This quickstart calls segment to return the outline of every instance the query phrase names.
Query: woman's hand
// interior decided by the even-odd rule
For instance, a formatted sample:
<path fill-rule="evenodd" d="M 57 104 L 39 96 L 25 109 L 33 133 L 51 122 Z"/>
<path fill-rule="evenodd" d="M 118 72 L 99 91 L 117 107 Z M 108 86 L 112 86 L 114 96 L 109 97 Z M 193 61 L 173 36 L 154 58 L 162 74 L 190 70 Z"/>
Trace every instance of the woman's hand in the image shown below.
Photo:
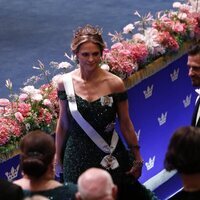
<path fill-rule="evenodd" d="M 129 175 L 131 175 L 136 179 L 140 178 L 140 177 L 142 174 L 142 169 L 144 162 L 140 153 L 140 146 L 138 145 L 132 145 L 132 146 L 131 150 L 135 158 L 135 160 L 133 162 L 132 168 L 127 172 L 125 172 Z"/>
<path fill-rule="evenodd" d="M 127 175 L 131 175 L 136 179 L 140 178 L 140 177 L 142 174 L 143 160 L 135 160 L 134 162 L 133 160 L 133 165 L 131 169 L 127 172 L 126 173 Z"/>

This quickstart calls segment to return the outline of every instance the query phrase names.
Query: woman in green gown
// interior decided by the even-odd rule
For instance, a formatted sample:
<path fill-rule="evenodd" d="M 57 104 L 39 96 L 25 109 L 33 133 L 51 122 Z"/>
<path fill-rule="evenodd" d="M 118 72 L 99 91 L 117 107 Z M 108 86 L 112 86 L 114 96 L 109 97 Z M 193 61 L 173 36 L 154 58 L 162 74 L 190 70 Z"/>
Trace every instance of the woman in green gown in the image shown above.
<path fill-rule="evenodd" d="M 63 171 L 64 181 L 68 181 L 76 183 L 80 174 L 90 167 L 95 167 L 107 169 L 112 176 L 113 180 L 118 187 L 120 196 L 124 196 L 120 199 L 128 199 L 123 195 L 127 194 L 127 183 L 140 184 L 137 180 L 141 175 L 143 162 L 140 152 L 140 147 L 137 140 L 133 125 L 129 116 L 128 105 L 128 99 L 126 89 L 122 80 L 117 76 L 105 70 L 100 67 L 101 59 L 105 45 L 101 33 L 101 28 L 88 25 L 81 27 L 75 31 L 71 46 L 72 51 L 76 58 L 78 64 L 78 68 L 68 74 L 63 76 L 58 82 L 58 88 L 59 106 L 60 110 L 56 133 L 56 158 L 57 164 L 63 166 Z M 118 119 L 122 137 L 119 137 L 114 131 L 116 121 Z M 103 150 L 102 142 L 109 146 L 107 152 Z M 75 109 L 70 107 L 71 104 L 75 105 Z M 71 95 L 67 90 L 72 90 Z M 81 118 L 76 116 L 81 114 Z M 130 191 L 135 191 L 131 187 Z M 99 143 L 99 135 L 101 139 Z M 123 138 L 126 144 L 123 143 Z M 128 145 L 128 151 L 126 147 Z"/>

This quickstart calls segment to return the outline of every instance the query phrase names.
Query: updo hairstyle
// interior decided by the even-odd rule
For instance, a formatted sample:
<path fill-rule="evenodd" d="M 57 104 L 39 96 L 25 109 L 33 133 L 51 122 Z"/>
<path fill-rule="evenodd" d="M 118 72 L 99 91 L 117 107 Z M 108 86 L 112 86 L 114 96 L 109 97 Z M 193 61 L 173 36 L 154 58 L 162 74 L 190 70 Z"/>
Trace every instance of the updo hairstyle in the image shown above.
<path fill-rule="evenodd" d="M 86 26 L 82 27 L 78 27 L 76 31 L 74 33 L 71 45 L 71 49 L 74 54 L 75 54 L 79 51 L 81 44 L 85 43 L 86 42 L 92 42 L 99 45 L 100 50 L 102 56 L 103 51 L 105 47 L 105 44 L 102 37 L 102 29 L 97 26 L 95 27 L 91 25 L 87 24 Z"/>
<path fill-rule="evenodd" d="M 44 132 L 40 130 L 36 130 L 30 132 L 22 138 L 20 145 L 21 155 L 21 168 L 24 173 L 25 174 L 33 178 L 38 178 L 44 174 L 47 170 L 49 166 L 52 162 L 54 158 L 55 152 L 55 147 L 54 140 L 51 136 Z"/>

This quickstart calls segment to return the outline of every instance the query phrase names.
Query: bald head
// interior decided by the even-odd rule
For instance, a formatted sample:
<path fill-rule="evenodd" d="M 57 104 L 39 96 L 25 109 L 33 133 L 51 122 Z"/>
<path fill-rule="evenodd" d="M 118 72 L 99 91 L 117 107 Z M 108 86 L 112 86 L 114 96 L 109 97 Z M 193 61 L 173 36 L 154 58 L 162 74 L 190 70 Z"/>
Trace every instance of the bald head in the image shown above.
<path fill-rule="evenodd" d="M 109 173 L 105 170 L 98 168 L 90 168 L 80 175 L 79 179 L 78 180 L 78 188 L 77 199 L 80 200 L 112 200 L 116 199 L 117 188 L 114 184 L 112 178 Z"/>

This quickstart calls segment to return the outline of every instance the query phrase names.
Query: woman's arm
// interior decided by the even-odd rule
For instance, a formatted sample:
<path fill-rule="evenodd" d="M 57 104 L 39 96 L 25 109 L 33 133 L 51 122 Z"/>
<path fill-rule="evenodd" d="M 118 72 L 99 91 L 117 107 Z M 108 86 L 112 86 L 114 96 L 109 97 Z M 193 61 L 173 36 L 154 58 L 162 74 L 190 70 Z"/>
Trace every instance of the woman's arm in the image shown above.
<path fill-rule="evenodd" d="M 55 141 L 56 147 L 56 162 L 57 164 L 61 164 L 62 162 L 62 153 L 64 146 L 66 142 L 68 126 L 69 122 L 68 123 L 67 108 L 67 100 L 63 100 L 59 99 L 59 116 L 57 121 L 56 134 L 56 143 Z M 57 90 L 60 91 L 64 91 L 64 86 L 62 80 L 58 82 Z"/>
<path fill-rule="evenodd" d="M 136 147 L 140 147 L 139 146 L 136 134 L 135 133 L 134 127 L 129 115 L 128 106 L 128 100 L 126 100 L 118 103 L 118 117 L 121 131 L 125 139 L 128 146 L 135 156 L 136 160 L 138 158 L 140 161 L 140 153 L 139 148 Z"/>
<path fill-rule="evenodd" d="M 142 157 L 140 153 L 140 147 L 138 143 L 137 137 L 135 132 L 134 127 L 130 118 L 128 108 L 128 100 L 126 100 L 118 103 L 118 116 L 120 127 L 120 129 L 125 140 L 130 150 L 133 154 L 135 158 L 132 169 L 128 172 L 126 173 L 128 174 L 132 174 L 135 178 L 139 178 L 141 176 L 143 161 Z"/>
<path fill-rule="evenodd" d="M 130 174 L 134 174 L 132 175 L 136 178 L 139 178 L 141 175 L 143 161 L 142 157 L 140 153 L 140 147 L 138 143 L 137 137 L 135 132 L 133 124 L 130 118 L 129 111 L 128 103 L 128 99 L 123 99 L 125 100 L 119 101 L 117 103 L 117 111 L 120 128 L 120 129 L 125 140 L 130 150 L 133 154 L 135 158 L 132 169 L 127 173 Z M 118 92 L 124 92 L 126 89 L 122 80 L 120 80 L 115 83 L 115 90 Z"/>
<path fill-rule="evenodd" d="M 67 115 L 66 106 L 66 100 L 59 100 L 59 117 L 57 121 L 56 134 L 56 162 L 60 164 L 62 160 L 62 151 L 66 141 L 68 125 Z"/>

